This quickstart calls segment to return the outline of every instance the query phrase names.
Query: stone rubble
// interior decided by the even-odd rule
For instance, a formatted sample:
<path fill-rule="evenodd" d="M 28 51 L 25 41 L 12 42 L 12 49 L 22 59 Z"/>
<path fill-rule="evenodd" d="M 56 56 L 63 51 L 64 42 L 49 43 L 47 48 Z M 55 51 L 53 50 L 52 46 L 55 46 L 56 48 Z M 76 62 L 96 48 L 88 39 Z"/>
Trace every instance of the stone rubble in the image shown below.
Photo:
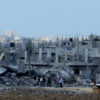
<path fill-rule="evenodd" d="M 6 68 L 0 67 L 2 70 L 1 69 L 2 74 L 1 72 L 0 76 L 1 74 L 0 79 L 0 85 L 7 86 L 31 86 L 29 87 L 38 86 L 42 86 L 38 83 L 37 85 L 37 81 L 36 78 L 45 77 L 46 81 L 49 77 L 52 79 L 52 85 L 51 83 L 50 87 L 55 87 L 55 78 L 58 77 L 63 79 L 64 81 L 64 82 L 63 86 L 66 87 L 77 87 L 75 86 L 81 87 L 90 86 L 91 81 L 92 82 L 91 80 L 80 77 L 71 76 L 69 72 L 66 69 L 62 68 L 40 68 L 34 67 L 34 70 L 31 70 L 24 73 L 17 73 L 17 72 L 13 70 L 13 71 Z M 48 86 L 47 83 L 43 86 L 47 86 L 46 87 Z"/>

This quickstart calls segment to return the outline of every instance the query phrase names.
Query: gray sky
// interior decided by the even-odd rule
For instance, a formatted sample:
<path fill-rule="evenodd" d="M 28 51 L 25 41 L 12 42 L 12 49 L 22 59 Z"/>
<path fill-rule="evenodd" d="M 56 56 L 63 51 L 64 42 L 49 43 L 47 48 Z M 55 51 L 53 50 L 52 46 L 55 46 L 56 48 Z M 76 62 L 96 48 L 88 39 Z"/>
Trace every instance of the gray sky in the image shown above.
<path fill-rule="evenodd" d="M 99 34 L 100 32 L 100 0 L 0 0 L 0 34 L 4 34 L 7 30 L 15 30 L 17 35 L 26 36 L 36 36 L 34 37 L 41 36 L 61 36 L 75 34 L 79 33 L 84 34 L 88 34 L 92 33 Z"/>

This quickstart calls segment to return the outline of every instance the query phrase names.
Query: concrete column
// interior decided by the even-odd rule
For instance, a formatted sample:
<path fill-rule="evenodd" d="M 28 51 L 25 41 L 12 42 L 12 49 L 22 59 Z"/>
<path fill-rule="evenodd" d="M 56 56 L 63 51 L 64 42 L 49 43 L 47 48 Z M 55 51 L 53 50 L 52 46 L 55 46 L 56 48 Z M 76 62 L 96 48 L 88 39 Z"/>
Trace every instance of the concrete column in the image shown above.
<path fill-rule="evenodd" d="M 25 51 L 25 63 L 27 60 L 27 51 Z"/>
<path fill-rule="evenodd" d="M 77 61 L 79 61 L 79 38 L 76 38 L 76 44 L 77 56 Z"/>
<path fill-rule="evenodd" d="M 47 53 L 47 58 L 51 58 L 50 48 L 49 50 L 48 48 Z"/>
<path fill-rule="evenodd" d="M 82 75 L 82 70 L 80 70 L 80 75 Z"/>
<path fill-rule="evenodd" d="M 86 77 L 89 78 L 90 77 L 89 73 L 89 69 L 90 71 L 88 64 L 86 67 L 87 72 L 86 70 Z"/>
<path fill-rule="evenodd" d="M 42 48 L 40 48 L 39 51 L 39 60 L 42 61 Z"/>
<path fill-rule="evenodd" d="M 89 49 L 85 48 L 85 58 L 84 56 L 85 60 L 84 58 L 85 63 L 88 63 L 88 50 Z"/>
<path fill-rule="evenodd" d="M 58 63 L 58 54 L 59 50 L 60 49 L 56 48 L 56 63 Z"/>
<path fill-rule="evenodd" d="M 65 48 L 65 61 L 67 61 L 67 50 Z"/>

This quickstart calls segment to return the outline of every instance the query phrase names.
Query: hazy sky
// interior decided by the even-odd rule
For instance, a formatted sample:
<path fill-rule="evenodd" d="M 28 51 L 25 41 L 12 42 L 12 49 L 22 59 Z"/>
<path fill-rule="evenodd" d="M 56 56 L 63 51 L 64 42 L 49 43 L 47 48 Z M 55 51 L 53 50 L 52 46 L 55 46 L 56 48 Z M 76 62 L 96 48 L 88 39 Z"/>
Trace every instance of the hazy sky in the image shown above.
<path fill-rule="evenodd" d="M 91 32 L 94 33 L 99 34 L 100 32 L 100 0 L 0 0 L 0 34 L 4 34 L 6 30 L 15 30 L 17 35 L 28 36 L 28 35 L 31 36 L 56 36 L 69 34 L 84 33 L 84 34 L 91 33 Z"/>

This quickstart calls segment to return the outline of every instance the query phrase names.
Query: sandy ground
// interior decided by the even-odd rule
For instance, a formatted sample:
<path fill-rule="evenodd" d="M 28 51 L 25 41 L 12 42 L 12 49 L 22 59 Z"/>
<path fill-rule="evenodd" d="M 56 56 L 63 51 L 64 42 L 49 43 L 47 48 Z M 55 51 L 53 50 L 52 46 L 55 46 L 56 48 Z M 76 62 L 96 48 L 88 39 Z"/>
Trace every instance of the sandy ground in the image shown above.
<path fill-rule="evenodd" d="M 51 88 L 47 87 L 43 88 L 39 87 L 12 87 L 14 88 L 10 87 L 8 87 L 0 91 L 0 100 L 100 100 L 100 96 L 98 94 L 94 94 L 92 91 L 92 88 L 84 87 L 86 88 L 74 87 L 58 88 Z"/>
<path fill-rule="evenodd" d="M 92 88 L 88 87 L 70 87 L 58 88 L 54 88 L 50 87 L 52 88 L 47 87 L 43 89 L 50 90 L 54 90 L 52 89 L 57 90 L 63 90 L 75 92 L 80 92 L 78 91 L 83 92 L 93 93 L 93 92 Z"/>

